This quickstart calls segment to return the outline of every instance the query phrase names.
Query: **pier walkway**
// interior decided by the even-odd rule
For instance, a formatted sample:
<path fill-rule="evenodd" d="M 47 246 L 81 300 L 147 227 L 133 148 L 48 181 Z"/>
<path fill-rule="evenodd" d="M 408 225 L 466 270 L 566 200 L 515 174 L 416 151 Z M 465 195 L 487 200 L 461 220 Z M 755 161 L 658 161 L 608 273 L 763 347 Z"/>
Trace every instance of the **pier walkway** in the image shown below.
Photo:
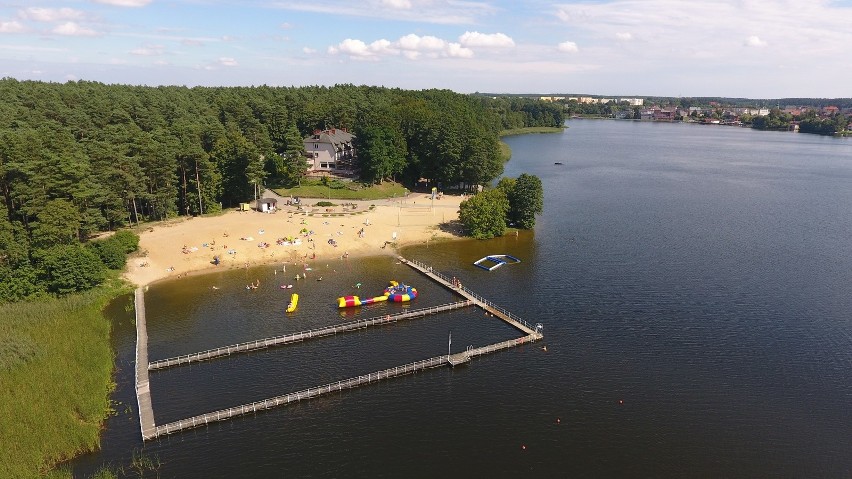
<path fill-rule="evenodd" d="M 443 285 L 452 291 L 464 297 L 486 311 L 513 326 L 528 336 L 535 336 L 536 341 L 544 336 L 541 333 L 542 325 L 539 323 L 533 326 L 510 312 L 494 304 L 473 292 L 463 286 L 459 286 L 453 285 L 452 281 L 444 275 L 436 271 L 431 267 L 417 261 L 409 260 L 399 257 L 400 261 L 419 271 L 432 279 L 436 282 Z"/>
<path fill-rule="evenodd" d="M 448 365 L 448 356 L 444 356 L 432 358 L 347 379 L 247 404 L 204 414 L 162 425 L 156 427 L 156 436 L 168 434 L 218 421 L 269 409 L 303 400 L 314 398 L 331 393 L 353 388 L 391 378 L 414 373 L 427 369 Z"/>
<path fill-rule="evenodd" d="M 234 354 L 243 353 L 303 341 L 309 339 L 322 337 L 410 319 L 420 318 L 473 305 L 475 303 L 468 300 L 431 307 L 415 309 L 401 313 L 348 322 L 332 326 L 250 341 L 151 362 L 147 365 L 149 371 L 213 359 Z"/>
<path fill-rule="evenodd" d="M 137 339 L 136 346 L 135 384 L 141 432 L 144 441 L 156 437 L 154 417 L 151 401 L 148 368 L 147 336 L 144 294 L 142 288 L 136 288 L 135 293 L 134 304 Z"/>
<path fill-rule="evenodd" d="M 460 353 L 435 357 L 323 385 L 247 404 L 207 413 L 158 426 L 154 434 L 157 437 L 208 424 L 297 402 L 365 385 L 392 378 L 415 373 L 428 369 L 446 366 L 454 366 L 468 362 L 475 357 L 518 346 L 537 340 L 531 335 L 477 348 L 472 348 Z"/>
<path fill-rule="evenodd" d="M 136 289 L 137 339 L 136 389 L 143 441 L 207 424 L 337 392 L 388 379 L 443 366 L 455 366 L 469 362 L 473 358 L 543 339 L 541 323 L 533 326 L 463 287 L 454 285 L 448 278 L 421 263 L 400 258 L 400 260 L 465 298 L 467 300 L 435 307 L 409 311 L 401 314 L 351 322 L 336 326 L 260 340 L 155 362 L 147 364 L 147 334 L 145 328 L 144 297 L 141 289 Z M 473 304 L 480 307 L 523 332 L 525 336 L 476 348 L 468 347 L 464 352 L 439 356 L 343 380 L 242 405 L 203 414 L 157 426 L 154 422 L 149 386 L 148 371 L 227 355 L 232 353 L 255 350 L 366 327 L 461 308 Z"/>

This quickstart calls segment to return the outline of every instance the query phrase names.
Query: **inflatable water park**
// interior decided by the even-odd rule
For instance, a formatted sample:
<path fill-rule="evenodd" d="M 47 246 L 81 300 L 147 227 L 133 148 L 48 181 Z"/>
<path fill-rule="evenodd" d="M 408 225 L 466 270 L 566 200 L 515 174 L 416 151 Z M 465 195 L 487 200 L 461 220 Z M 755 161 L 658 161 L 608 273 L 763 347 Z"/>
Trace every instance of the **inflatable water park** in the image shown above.
<path fill-rule="evenodd" d="M 481 258 L 473 263 L 477 267 L 484 269 L 488 271 L 492 271 L 497 268 L 506 264 L 516 264 L 521 262 L 521 260 L 513 256 L 505 254 L 500 254 L 498 255 L 491 255 Z"/>
<path fill-rule="evenodd" d="M 366 305 L 387 301 L 394 302 L 407 302 L 417 297 L 418 293 L 416 289 L 408 285 L 394 281 L 390 281 L 389 285 L 384 291 L 382 295 L 370 298 L 361 298 L 358 296 L 343 296 L 338 298 L 338 307 L 343 308 Z"/>

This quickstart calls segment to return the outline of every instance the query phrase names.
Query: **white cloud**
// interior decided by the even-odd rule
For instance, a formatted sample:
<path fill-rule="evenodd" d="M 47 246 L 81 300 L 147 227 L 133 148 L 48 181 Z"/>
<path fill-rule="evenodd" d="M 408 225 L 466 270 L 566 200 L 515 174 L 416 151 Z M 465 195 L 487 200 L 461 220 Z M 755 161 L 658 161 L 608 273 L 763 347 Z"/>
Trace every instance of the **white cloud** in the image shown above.
<path fill-rule="evenodd" d="M 557 47 L 559 51 L 569 53 L 575 53 L 579 51 L 579 49 L 576 43 L 570 41 L 560 42 Z"/>
<path fill-rule="evenodd" d="M 377 40 L 369 44 L 357 39 L 347 39 L 335 46 L 329 47 L 328 52 L 332 54 L 342 53 L 350 56 L 350 58 L 376 60 L 379 55 L 395 55 L 399 53 L 399 50 L 393 46 L 391 42 L 385 39 Z"/>
<path fill-rule="evenodd" d="M 230 67 L 236 66 L 239 64 L 238 63 L 234 58 L 230 57 L 220 57 L 217 62 L 218 64 L 223 66 Z"/>
<path fill-rule="evenodd" d="M 446 25 L 467 25 L 480 23 L 481 18 L 498 14 L 501 9 L 483 1 L 431 0 L 363 0 L 359 2 L 348 0 L 325 0 L 317 2 L 308 2 L 301 0 L 277 0 L 274 4 L 275 8 L 328 15 L 374 18 L 398 22 L 432 23 Z"/>
<path fill-rule="evenodd" d="M 370 50 L 378 54 L 386 55 L 390 55 L 397 54 L 398 50 L 393 47 L 390 41 L 383 39 L 375 41 L 370 44 Z"/>
<path fill-rule="evenodd" d="M 691 62 L 699 58 L 705 61 L 711 59 L 721 62 L 729 60 L 742 45 L 751 47 L 773 46 L 773 57 L 765 56 L 767 64 L 781 64 L 792 60 L 801 61 L 802 56 L 826 58 L 843 54 L 843 47 L 852 43 L 852 9 L 847 2 L 820 0 L 805 2 L 798 0 L 748 0 L 681 1 L 675 0 L 605 0 L 601 1 L 556 4 L 551 15 L 562 23 L 570 26 L 572 35 L 589 50 L 593 45 L 598 56 L 610 48 L 615 55 L 617 49 L 624 49 L 623 41 L 629 39 L 638 44 L 645 64 L 657 60 L 670 62 L 680 60 Z M 796 34 L 779 36 L 776 32 L 796 32 Z M 625 37 L 625 32 L 632 32 L 630 38 Z"/>
<path fill-rule="evenodd" d="M 748 47 L 763 47 L 767 45 L 767 43 L 758 37 L 753 35 L 745 39 L 744 45 Z"/>
<path fill-rule="evenodd" d="M 370 54 L 367 45 L 363 41 L 354 39 L 347 39 L 335 46 L 328 47 L 328 53 L 333 54 L 341 53 L 348 54 L 351 56 L 369 56 Z"/>
<path fill-rule="evenodd" d="M 409 34 L 400 38 L 398 42 L 399 47 L 404 50 L 411 51 L 425 50 L 438 51 L 443 50 L 446 46 L 447 42 L 439 38 L 432 36 L 419 36 L 415 34 Z"/>
<path fill-rule="evenodd" d="M 50 31 L 53 33 L 68 36 L 97 36 L 98 32 L 88 28 L 80 26 L 80 25 L 74 22 L 67 22 L 57 26 Z"/>
<path fill-rule="evenodd" d="M 454 58 L 471 58 L 474 56 L 474 52 L 471 49 L 463 47 L 460 43 L 449 43 L 447 50 L 447 55 Z"/>
<path fill-rule="evenodd" d="M 124 7 L 142 7 L 148 5 L 152 0 L 93 0 L 98 3 L 115 6 Z"/>
<path fill-rule="evenodd" d="M 407 0 L 380 0 L 381 7 L 382 6 L 394 9 L 411 9 L 412 5 L 411 1 Z"/>
<path fill-rule="evenodd" d="M 303 47 L 302 51 L 306 54 L 312 54 L 316 53 L 316 50 L 312 48 L 308 47 Z"/>
<path fill-rule="evenodd" d="M 21 33 L 27 30 L 20 22 L 14 21 L 10 21 L 8 22 L 0 22 L 0 33 Z"/>
<path fill-rule="evenodd" d="M 85 14 L 81 11 L 70 8 L 49 8 L 31 7 L 25 9 L 19 10 L 18 14 L 20 18 L 41 22 L 55 22 L 67 20 L 84 20 Z"/>
<path fill-rule="evenodd" d="M 293 25 L 287 22 L 286 22 L 279 24 L 279 28 L 284 29 L 289 29 L 293 28 Z"/>
<path fill-rule="evenodd" d="M 383 39 L 377 40 L 369 44 L 357 39 L 347 39 L 337 45 L 328 47 L 327 52 L 332 55 L 341 54 L 349 55 L 351 59 L 370 60 L 377 60 L 382 57 L 393 56 L 402 56 L 413 61 L 424 56 L 431 58 L 445 57 L 450 58 L 470 58 L 474 56 L 473 50 L 459 43 L 451 42 L 432 36 L 421 36 L 414 34 L 408 34 L 393 42 Z"/>
<path fill-rule="evenodd" d="M 515 44 L 512 38 L 502 33 L 486 34 L 476 31 L 472 32 L 468 31 L 459 37 L 459 42 L 466 47 L 481 47 L 488 48 L 497 47 L 499 48 L 514 47 Z"/>
<path fill-rule="evenodd" d="M 156 56 L 163 55 L 165 51 L 165 47 L 162 45 L 147 45 L 149 46 L 140 47 L 130 51 L 129 53 L 134 55 L 145 56 Z"/>
<path fill-rule="evenodd" d="M 65 48 L 45 47 L 40 46 L 26 45 L 8 45 L 0 44 L 0 50 L 16 51 L 23 52 L 30 52 L 53 53 L 66 53 L 69 51 Z"/>
<path fill-rule="evenodd" d="M 627 32 L 619 32 L 615 35 L 618 40 L 625 41 L 629 41 L 633 39 L 633 37 L 631 33 Z"/>
<path fill-rule="evenodd" d="M 563 8 L 559 8 L 555 14 L 558 19 L 566 23 L 571 21 L 572 19 L 572 15 L 568 13 L 568 11 L 567 10 Z"/>

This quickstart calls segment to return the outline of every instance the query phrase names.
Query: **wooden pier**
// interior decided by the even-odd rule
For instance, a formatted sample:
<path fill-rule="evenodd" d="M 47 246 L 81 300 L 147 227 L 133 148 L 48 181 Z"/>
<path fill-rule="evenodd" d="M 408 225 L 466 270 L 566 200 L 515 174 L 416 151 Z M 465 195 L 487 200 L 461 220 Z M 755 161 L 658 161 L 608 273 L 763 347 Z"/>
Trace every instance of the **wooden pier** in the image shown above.
<path fill-rule="evenodd" d="M 147 365 L 149 371 L 213 359 L 234 354 L 243 353 L 279 346 L 311 339 L 383 325 L 403 320 L 419 318 L 474 305 L 472 301 L 466 300 L 437 306 L 410 310 L 401 313 L 348 322 L 323 328 L 309 330 L 236 344 L 151 362 Z"/>
<path fill-rule="evenodd" d="M 433 280 L 465 298 L 496 317 L 506 322 L 519 330 L 529 336 L 534 336 L 536 340 L 543 338 L 541 331 L 542 327 L 540 323 L 532 326 L 522 319 L 513 315 L 508 311 L 492 303 L 486 299 L 474 293 L 462 285 L 458 286 L 454 285 L 451 280 L 431 267 L 417 261 L 409 260 L 399 257 L 400 261 L 419 271 Z"/>
<path fill-rule="evenodd" d="M 469 362 L 473 358 L 543 339 L 541 323 L 533 326 L 463 287 L 454 285 L 448 278 L 421 263 L 400 258 L 401 261 L 465 298 L 465 301 L 451 303 L 440 306 L 409 311 L 400 314 L 355 321 L 335 326 L 254 341 L 154 362 L 147 364 L 147 335 L 145 327 L 144 297 L 141 289 L 136 290 L 137 336 L 136 388 L 143 441 L 211 423 L 337 392 L 388 379 L 442 366 L 455 366 Z M 477 348 L 470 347 L 462 352 L 435 357 L 267 399 L 204 414 L 156 426 L 154 420 L 149 388 L 148 371 L 220 357 L 239 352 L 251 351 L 368 327 L 406 319 L 419 317 L 460 308 L 474 304 L 523 332 L 525 336 Z"/>
<path fill-rule="evenodd" d="M 156 429 L 151 401 L 148 368 L 147 336 L 144 294 L 142 288 L 136 288 L 134 302 L 137 339 L 136 346 L 135 385 L 141 432 L 144 441 L 156 437 Z"/>
<path fill-rule="evenodd" d="M 357 387 L 400 376 L 411 374 L 428 369 L 448 365 L 448 359 L 445 355 L 371 373 L 271 398 L 239 406 L 212 412 L 162 425 L 156 427 L 156 436 L 165 435 L 214 422 L 269 409 L 336 392 Z"/>
<path fill-rule="evenodd" d="M 472 348 L 460 353 L 435 357 L 327 384 L 247 404 L 211 412 L 165 424 L 157 427 L 154 433 L 157 437 L 212 423 L 309 399 L 405 375 L 412 374 L 428 369 L 446 366 L 454 366 L 468 362 L 474 357 L 521 345 L 536 340 L 531 335 L 477 348 Z"/>

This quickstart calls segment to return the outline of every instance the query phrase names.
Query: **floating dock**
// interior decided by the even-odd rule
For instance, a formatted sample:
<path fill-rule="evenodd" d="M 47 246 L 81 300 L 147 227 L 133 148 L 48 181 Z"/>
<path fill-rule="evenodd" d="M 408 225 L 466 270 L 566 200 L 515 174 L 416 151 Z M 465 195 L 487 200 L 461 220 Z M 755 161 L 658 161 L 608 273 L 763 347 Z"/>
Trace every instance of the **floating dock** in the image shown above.
<path fill-rule="evenodd" d="M 136 388 L 142 436 L 143 440 L 149 440 L 188 429 L 336 392 L 441 366 L 455 366 L 469 362 L 472 358 L 543 339 L 541 324 L 531 325 L 462 286 L 456 286 L 445 276 L 425 264 L 399 257 L 399 260 L 463 297 L 464 301 L 451 303 L 440 306 L 409 311 L 400 314 L 355 321 L 339 325 L 237 344 L 148 363 L 147 356 L 147 333 L 145 325 L 144 294 L 140 288 L 136 290 L 137 345 L 136 354 Z M 154 421 L 150 392 L 148 372 L 174 366 L 221 357 L 236 353 L 243 353 L 335 334 L 453 310 L 470 305 L 476 305 L 524 333 L 521 337 L 459 352 L 435 357 L 319 386 L 221 410 L 214 411 L 157 426 Z"/>

